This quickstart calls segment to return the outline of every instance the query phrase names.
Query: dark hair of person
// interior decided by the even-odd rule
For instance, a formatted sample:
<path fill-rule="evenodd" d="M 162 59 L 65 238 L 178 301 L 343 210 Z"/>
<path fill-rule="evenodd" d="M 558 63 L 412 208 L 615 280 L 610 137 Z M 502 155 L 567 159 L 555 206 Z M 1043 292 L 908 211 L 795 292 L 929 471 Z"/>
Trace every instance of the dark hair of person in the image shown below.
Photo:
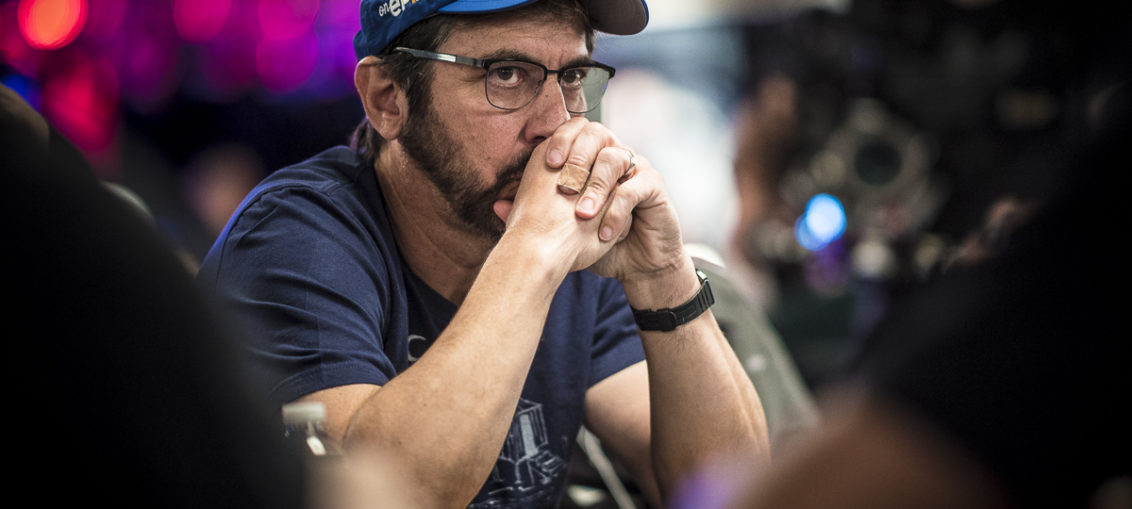
<path fill-rule="evenodd" d="M 585 35 L 587 51 L 593 52 L 595 35 L 587 13 L 577 0 L 543 0 L 518 9 L 494 13 L 466 15 L 435 15 L 414 25 L 391 42 L 382 52 L 380 64 L 396 84 L 406 93 L 409 114 L 420 114 L 428 109 L 430 102 L 429 90 L 432 82 L 432 67 L 436 62 L 412 57 L 403 53 L 389 53 L 395 47 L 405 47 L 435 52 L 455 30 L 477 24 L 504 21 L 515 19 L 566 20 L 581 29 Z M 350 137 L 350 146 L 363 160 L 372 165 L 385 141 L 365 117 L 358 125 Z"/>

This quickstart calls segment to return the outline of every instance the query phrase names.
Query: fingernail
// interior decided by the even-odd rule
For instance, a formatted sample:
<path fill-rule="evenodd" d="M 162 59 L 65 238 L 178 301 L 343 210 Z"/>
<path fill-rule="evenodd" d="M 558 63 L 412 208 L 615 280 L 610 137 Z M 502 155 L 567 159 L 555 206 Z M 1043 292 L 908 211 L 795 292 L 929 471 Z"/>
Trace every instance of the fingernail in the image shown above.
<path fill-rule="evenodd" d="M 612 237 L 613 233 L 612 228 L 608 226 L 605 226 L 600 229 L 599 235 L 600 239 L 604 241 L 609 241 Z"/>
<path fill-rule="evenodd" d="M 548 163 L 553 166 L 561 165 L 563 161 L 563 156 L 560 151 L 556 150 L 551 150 L 548 154 Z"/>
<path fill-rule="evenodd" d="M 594 214 L 596 207 L 595 201 L 590 196 L 586 196 L 581 199 L 579 205 L 579 209 L 582 213 L 587 214 Z"/>

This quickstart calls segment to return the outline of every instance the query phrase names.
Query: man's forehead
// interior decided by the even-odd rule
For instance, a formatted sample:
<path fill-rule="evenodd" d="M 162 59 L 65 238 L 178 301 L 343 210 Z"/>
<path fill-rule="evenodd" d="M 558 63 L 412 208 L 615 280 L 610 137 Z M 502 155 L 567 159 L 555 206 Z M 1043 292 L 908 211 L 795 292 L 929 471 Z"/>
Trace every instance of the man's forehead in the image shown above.
<path fill-rule="evenodd" d="M 354 37 L 354 51 L 359 60 L 371 55 L 379 55 L 415 25 L 438 15 L 459 17 L 492 18 L 498 16 L 515 15 L 529 18 L 548 17 L 562 24 L 577 22 L 585 27 L 588 50 L 593 51 L 593 30 L 616 35 L 628 35 L 640 33 L 648 23 L 649 13 L 645 0 L 561 0 L 549 1 L 521 0 L 411 0 L 361 0 L 361 27 Z"/>
<path fill-rule="evenodd" d="M 568 60 L 590 56 L 586 37 L 581 28 L 559 20 L 536 20 L 512 19 L 503 21 L 464 23 L 454 28 L 441 47 L 440 51 L 455 53 L 478 58 L 489 58 L 503 55 L 510 56 L 521 56 L 538 61 L 545 59 Z"/>

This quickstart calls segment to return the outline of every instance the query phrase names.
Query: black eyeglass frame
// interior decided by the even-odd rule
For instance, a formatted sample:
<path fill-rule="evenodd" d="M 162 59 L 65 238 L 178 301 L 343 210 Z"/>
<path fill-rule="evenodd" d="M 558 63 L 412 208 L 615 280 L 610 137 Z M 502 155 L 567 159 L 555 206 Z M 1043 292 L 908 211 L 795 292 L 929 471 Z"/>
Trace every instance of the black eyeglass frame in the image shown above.
<path fill-rule="evenodd" d="M 542 69 L 544 73 L 533 95 L 523 104 L 514 108 L 503 107 L 492 102 L 487 90 L 487 83 L 485 75 L 485 96 L 490 104 L 496 108 L 507 111 L 515 111 L 528 105 L 537 97 L 549 74 L 553 73 L 557 75 L 556 81 L 561 88 L 561 78 L 564 72 L 579 68 L 597 67 L 609 73 L 606 83 L 614 77 L 616 69 L 609 65 L 594 61 L 582 64 L 568 66 L 561 69 L 551 69 L 539 63 L 519 58 L 502 58 L 480 59 L 452 54 L 435 52 L 403 47 L 394 47 L 389 53 L 397 52 L 405 53 L 414 57 L 452 63 L 480 68 L 487 72 L 492 65 L 501 62 L 519 62 L 532 65 Z M 567 108 L 568 113 L 580 115 L 591 112 L 599 106 L 602 98 L 604 97 L 605 87 L 603 87 L 602 93 L 597 102 L 584 111 L 572 111 Z"/>

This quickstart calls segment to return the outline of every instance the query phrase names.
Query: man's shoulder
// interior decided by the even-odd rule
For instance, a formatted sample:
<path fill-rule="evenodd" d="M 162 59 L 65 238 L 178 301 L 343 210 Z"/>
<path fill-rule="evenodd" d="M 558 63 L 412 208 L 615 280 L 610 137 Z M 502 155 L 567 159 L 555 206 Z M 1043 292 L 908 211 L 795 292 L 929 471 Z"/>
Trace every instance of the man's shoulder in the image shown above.
<path fill-rule="evenodd" d="M 277 170 L 262 181 L 250 192 L 239 209 L 238 215 L 256 217 L 262 214 L 275 212 L 281 205 L 288 209 L 299 210 L 325 209 L 345 213 L 347 217 L 380 215 L 383 208 L 374 172 L 348 147 L 338 146 L 323 151 L 303 161 Z"/>
<path fill-rule="evenodd" d="M 336 146 L 325 150 L 301 162 L 285 167 L 274 172 L 261 183 L 261 190 L 275 189 L 291 187 L 305 187 L 315 189 L 330 190 L 345 184 L 356 183 L 366 174 L 364 164 L 353 150 L 345 146 Z"/>
<path fill-rule="evenodd" d="M 228 243 L 252 235 L 286 239 L 289 246 L 299 237 L 314 242 L 323 242 L 331 238 L 340 243 L 355 240 L 369 244 L 384 238 L 388 227 L 374 173 L 366 170 L 365 165 L 350 148 L 340 146 L 328 149 L 304 161 L 275 171 L 255 187 L 242 202 L 218 241 Z"/>
<path fill-rule="evenodd" d="M 204 259 L 200 273 L 219 279 L 221 263 L 236 270 L 258 271 L 268 262 L 289 266 L 318 267 L 320 277 L 336 277 L 346 266 L 365 271 L 384 271 L 384 264 L 396 260 L 395 241 L 382 205 L 374 173 L 365 171 L 365 164 L 348 147 L 340 146 L 328 149 L 304 161 L 275 171 L 255 187 L 245 198 Z"/>

